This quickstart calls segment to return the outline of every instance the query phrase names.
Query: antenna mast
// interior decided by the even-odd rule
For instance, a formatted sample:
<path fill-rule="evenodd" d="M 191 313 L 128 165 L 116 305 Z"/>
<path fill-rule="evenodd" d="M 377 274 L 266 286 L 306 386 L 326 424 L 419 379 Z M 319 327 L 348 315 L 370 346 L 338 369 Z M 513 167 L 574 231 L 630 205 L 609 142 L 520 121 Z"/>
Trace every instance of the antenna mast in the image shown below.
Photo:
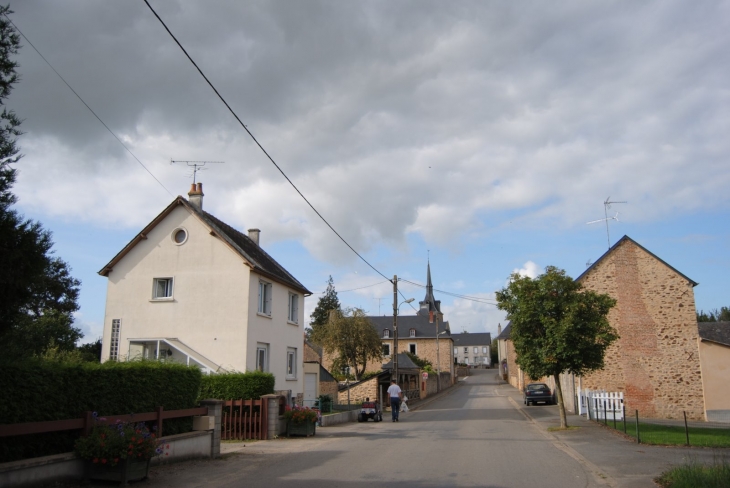
<path fill-rule="evenodd" d="M 605 218 L 588 222 L 587 224 L 591 224 L 605 221 L 606 225 L 607 235 L 608 248 L 610 249 L 611 245 L 610 245 L 609 222 L 611 220 L 619 221 L 618 217 L 619 213 L 617 211 L 615 216 L 611 217 L 608 217 L 607 211 L 611 206 L 613 204 L 622 204 L 629 203 L 626 201 L 610 201 L 610 196 L 603 202 L 604 206 L 604 210 Z"/>
<path fill-rule="evenodd" d="M 207 164 L 223 164 L 223 161 L 192 161 L 172 160 L 171 158 L 170 163 L 173 164 L 185 164 L 189 167 L 193 168 L 192 171 L 193 183 L 197 182 L 196 181 L 196 176 L 197 172 L 207 169 L 203 167 Z"/>

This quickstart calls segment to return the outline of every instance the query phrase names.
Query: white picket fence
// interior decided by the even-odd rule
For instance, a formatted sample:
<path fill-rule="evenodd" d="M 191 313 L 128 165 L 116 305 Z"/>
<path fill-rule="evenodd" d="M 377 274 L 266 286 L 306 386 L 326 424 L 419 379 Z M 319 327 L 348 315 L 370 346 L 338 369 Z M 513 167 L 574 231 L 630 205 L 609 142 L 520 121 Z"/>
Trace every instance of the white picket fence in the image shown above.
<path fill-rule="evenodd" d="M 580 399 L 579 402 L 579 415 L 588 415 L 589 419 L 599 420 L 622 420 L 624 412 L 624 397 L 623 392 L 608 392 L 604 390 L 595 390 L 585 389 L 579 392 Z"/>

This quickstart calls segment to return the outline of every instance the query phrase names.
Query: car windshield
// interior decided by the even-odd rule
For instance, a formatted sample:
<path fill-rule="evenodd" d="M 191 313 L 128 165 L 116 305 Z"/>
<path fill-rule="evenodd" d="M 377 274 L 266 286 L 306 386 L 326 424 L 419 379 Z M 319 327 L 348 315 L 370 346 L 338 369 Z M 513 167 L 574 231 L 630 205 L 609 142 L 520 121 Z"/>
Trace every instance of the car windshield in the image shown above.
<path fill-rule="evenodd" d="M 531 384 L 527 386 L 528 390 L 544 390 L 548 389 L 547 385 L 541 384 Z"/>

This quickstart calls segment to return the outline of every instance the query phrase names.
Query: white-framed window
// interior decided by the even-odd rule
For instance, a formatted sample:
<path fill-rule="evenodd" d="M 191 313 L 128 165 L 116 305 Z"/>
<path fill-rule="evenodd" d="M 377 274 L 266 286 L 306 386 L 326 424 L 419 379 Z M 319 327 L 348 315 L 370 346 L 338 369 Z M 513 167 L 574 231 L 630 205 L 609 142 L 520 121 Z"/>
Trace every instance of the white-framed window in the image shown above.
<path fill-rule="evenodd" d="M 458 355 L 458 348 L 456 347 L 454 347 L 454 355 Z"/>
<path fill-rule="evenodd" d="M 488 350 L 488 347 L 484 346 L 483 348 L 482 346 L 482 352 L 483 354 L 487 354 Z"/>
<path fill-rule="evenodd" d="M 288 321 L 295 324 L 298 324 L 298 306 L 299 308 L 298 300 L 299 296 L 293 293 L 289 293 L 288 308 Z"/>
<path fill-rule="evenodd" d="M 272 284 L 264 281 L 259 281 L 258 311 L 258 313 L 270 316 L 271 314 L 272 290 Z"/>
<path fill-rule="evenodd" d="M 476 354 L 478 354 L 478 347 L 474 347 L 473 349 L 473 353 Z"/>
<path fill-rule="evenodd" d="M 469 358 L 467 357 L 464 358 L 464 363 L 468 365 L 469 363 Z"/>
<path fill-rule="evenodd" d="M 384 343 L 382 344 L 383 350 L 383 356 L 387 356 L 386 357 L 391 355 L 390 350 L 390 344 L 388 343 Z"/>
<path fill-rule="evenodd" d="M 409 332 L 410 337 L 416 337 L 416 330 L 413 328 L 411 328 Z"/>
<path fill-rule="evenodd" d="M 296 379 L 297 371 L 297 348 L 287 348 L 286 365 L 286 379 Z"/>
<path fill-rule="evenodd" d="M 464 347 L 464 353 L 467 354 L 468 354 L 468 347 Z"/>
<path fill-rule="evenodd" d="M 110 352 L 109 359 L 115 361 L 119 360 L 119 345 L 120 341 L 121 319 L 113 319 L 112 323 L 110 341 Z"/>
<path fill-rule="evenodd" d="M 258 343 L 256 353 L 256 371 L 268 372 L 268 344 Z"/>
<path fill-rule="evenodd" d="M 390 330 L 388 329 L 384 329 L 383 334 L 383 338 L 389 338 L 390 336 Z"/>
<path fill-rule="evenodd" d="M 414 343 L 410 343 L 409 346 L 409 352 L 412 354 L 417 355 L 417 345 Z"/>
<path fill-rule="evenodd" d="M 163 278 L 153 278 L 153 300 L 171 300 L 173 297 L 173 277 L 167 277 Z"/>

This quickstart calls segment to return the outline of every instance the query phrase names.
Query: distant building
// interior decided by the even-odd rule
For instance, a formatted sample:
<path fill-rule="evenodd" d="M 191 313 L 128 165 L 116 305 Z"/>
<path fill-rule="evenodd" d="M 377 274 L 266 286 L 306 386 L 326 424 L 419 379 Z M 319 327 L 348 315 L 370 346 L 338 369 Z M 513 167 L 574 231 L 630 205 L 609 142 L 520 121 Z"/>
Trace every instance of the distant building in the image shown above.
<path fill-rule="evenodd" d="M 491 367 L 491 356 L 490 352 L 491 340 L 491 333 L 461 333 L 452 335 L 454 346 L 454 359 L 457 364 L 466 364 L 472 366 L 480 366 Z"/>

